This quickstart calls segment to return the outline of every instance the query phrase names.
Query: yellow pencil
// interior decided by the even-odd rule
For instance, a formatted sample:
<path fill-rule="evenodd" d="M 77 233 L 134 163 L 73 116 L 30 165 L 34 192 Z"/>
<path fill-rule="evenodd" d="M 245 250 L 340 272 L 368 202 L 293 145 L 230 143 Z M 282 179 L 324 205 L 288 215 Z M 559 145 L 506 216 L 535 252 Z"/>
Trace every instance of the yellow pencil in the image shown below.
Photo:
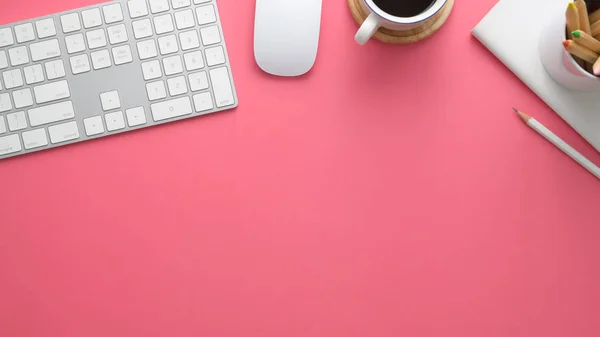
<path fill-rule="evenodd" d="M 591 25 L 589 19 L 586 2 L 583 0 L 575 0 L 574 3 L 575 4 L 578 11 L 580 26 L 580 30 L 584 31 L 585 33 L 590 34 L 591 32 Z"/>
<path fill-rule="evenodd" d="M 571 32 L 575 31 L 576 30 L 580 30 L 580 24 L 578 11 L 574 3 L 570 2 L 568 5 L 566 13 L 566 19 L 567 29 L 569 37 L 570 38 L 572 37 Z"/>
<path fill-rule="evenodd" d="M 571 40 L 567 40 L 563 42 L 566 50 L 573 55 L 578 57 L 587 62 L 593 64 L 600 58 L 600 55 Z"/>
<path fill-rule="evenodd" d="M 600 53 L 600 41 L 599 41 L 590 35 L 580 30 L 579 30 L 572 32 L 573 38 L 574 41 L 587 48 L 588 49 L 597 53 Z"/>
<path fill-rule="evenodd" d="M 600 20 L 600 9 L 597 10 L 593 12 L 594 13 L 589 14 L 589 20 L 591 24 L 592 24 Z"/>

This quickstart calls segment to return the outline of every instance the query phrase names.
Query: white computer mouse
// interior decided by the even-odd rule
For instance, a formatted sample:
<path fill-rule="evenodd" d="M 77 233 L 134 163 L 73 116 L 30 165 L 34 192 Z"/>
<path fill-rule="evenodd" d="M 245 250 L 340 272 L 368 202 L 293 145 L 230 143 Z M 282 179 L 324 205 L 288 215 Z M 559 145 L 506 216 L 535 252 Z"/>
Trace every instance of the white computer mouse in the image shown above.
<path fill-rule="evenodd" d="M 297 76 L 307 73 L 313 66 L 316 60 L 319 40 L 322 0 L 257 0 L 256 7 L 254 42 L 255 59 L 261 69 L 270 74 L 281 76 Z"/>

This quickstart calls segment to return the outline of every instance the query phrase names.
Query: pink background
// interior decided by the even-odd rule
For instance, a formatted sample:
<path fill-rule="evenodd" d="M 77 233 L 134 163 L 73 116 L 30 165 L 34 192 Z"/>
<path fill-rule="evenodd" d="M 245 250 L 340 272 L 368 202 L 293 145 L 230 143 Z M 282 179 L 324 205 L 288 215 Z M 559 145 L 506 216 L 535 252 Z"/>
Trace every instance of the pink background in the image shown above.
<path fill-rule="evenodd" d="M 528 112 L 598 164 L 600 156 L 469 34 L 497 0 L 459 0 L 448 22 L 436 36 L 412 46 L 389 46 L 374 41 L 361 48 L 352 40 L 356 27 L 343 0 L 324 0 L 322 33 L 318 61 L 308 76 L 294 79 L 275 78 L 262 73 L 254 63 L 252 49 L 254 0 L 218 0 L 240 102 L 236 110 L 11 159 L 0 161 L 0 337 L 26 337 L 343 336 L 497 336 L 592 337 L 600 332 L 600 181 L 523 124 L 511 110 L 512 105 Z M 92 4 L 96 0 L 1 1 L 0 24 Z"/>

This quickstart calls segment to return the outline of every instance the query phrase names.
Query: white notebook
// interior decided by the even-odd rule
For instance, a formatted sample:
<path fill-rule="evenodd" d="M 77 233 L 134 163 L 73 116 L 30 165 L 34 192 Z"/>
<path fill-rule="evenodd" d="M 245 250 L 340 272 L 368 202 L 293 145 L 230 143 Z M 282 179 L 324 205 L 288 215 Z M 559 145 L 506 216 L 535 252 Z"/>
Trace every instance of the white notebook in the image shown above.
<path fill-rule="evenodd" d="M 555 111 L 598 151 L 600 151 L 600 93 L 580 93 L 571 91 L 557 84 L 546 71 L 541 62 L 539 48 L 539 36 L 543 27 L 547 25 L 548 19 L 547 14 L 554 12 L 543 10 L 552 6 L 566 7 L 566 0 L 501 0 L 473 30 L 472 34 L 479 40 Z"/>

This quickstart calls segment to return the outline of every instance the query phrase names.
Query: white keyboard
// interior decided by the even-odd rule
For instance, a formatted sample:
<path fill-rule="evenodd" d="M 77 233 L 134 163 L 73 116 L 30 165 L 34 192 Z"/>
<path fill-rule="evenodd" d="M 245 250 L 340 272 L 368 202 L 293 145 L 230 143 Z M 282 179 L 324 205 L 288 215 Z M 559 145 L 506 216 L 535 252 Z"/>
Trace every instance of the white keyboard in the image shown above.
<path fill-rule="evenodd" d="M 215 0 L 120 0 L 37 18 L 0 27 L 0 159 L 196 116 L 235 108 L 238 102 Z"/>

